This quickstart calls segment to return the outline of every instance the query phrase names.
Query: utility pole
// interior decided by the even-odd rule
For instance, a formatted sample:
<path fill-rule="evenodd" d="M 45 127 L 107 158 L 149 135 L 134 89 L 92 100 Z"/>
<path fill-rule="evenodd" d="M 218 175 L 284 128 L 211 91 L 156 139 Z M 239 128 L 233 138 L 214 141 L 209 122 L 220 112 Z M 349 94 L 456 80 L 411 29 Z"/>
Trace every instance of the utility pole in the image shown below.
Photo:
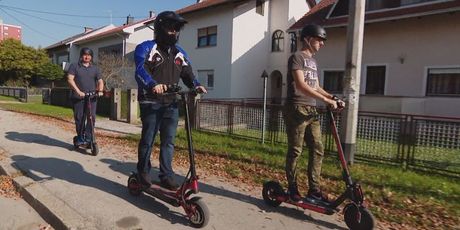
<path fill-rule="evenodd" d="M 342 122 L 341 139 L 346 159 L 349 164 L 352 164 L 354 159 L 354 154 L 356 150 L 356 140 L 358 116 L 360 85 L 361 72 L 362 50 L 363 42 L 364 26 L 365 4 L 365 0 L 350 0 L 349 5 L 349 15 L 347 31 L 347 39 L 346 56 L 344 82 L 344 94 L 346 98 L 347 105 L 342 114 Z"/>

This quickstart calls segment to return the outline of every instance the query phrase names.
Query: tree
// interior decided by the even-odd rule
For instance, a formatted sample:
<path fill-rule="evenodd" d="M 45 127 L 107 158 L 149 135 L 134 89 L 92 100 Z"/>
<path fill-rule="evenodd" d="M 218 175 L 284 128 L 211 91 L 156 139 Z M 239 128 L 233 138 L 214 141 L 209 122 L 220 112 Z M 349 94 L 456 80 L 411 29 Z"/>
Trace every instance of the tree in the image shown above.
<path fill-rule="evenodd" d="M 40 77 L 49 80 L 55 80 L 62 79 L 64 75 L 64 72 L 62 68 L 58 65 L 54 64 L 50 62 L 47 62 L 38 67 L 36 74 L 37 77 Z"/>
<path fill-rule="evenodd" d="M 125 57 L 121 57 L 120 55 L 104 53 L 100 53 L 99 56 L 98 66 L 100 70 L 103 81 L 104 79 L 106 89 L 117 88 L 122 88 L 125 84 L 125 79 L 128 77 L 132 77 L 133 72 L 132 67 L 134 66 L 133 62 L 129 60 Z"/>
<path fill-rule="evenodd" d="M 49 58 L 43 49 L 35 49 L 35 48 L 23 45 L 20 41 L 13 39 L 7 39 L 0 42 L 0 84 L 4 84 L 22 86 L 28 86 L 29 83 L 32 76 L 37 76 L 39 75 L 45 78 L 57 76 L 56 73 L 62 77 L 63 74 L 56 72 L 58 70 L 50 70 L 56 67 L 51 67 Z M 46 74 L 51 72 L 53 76 Z"/>

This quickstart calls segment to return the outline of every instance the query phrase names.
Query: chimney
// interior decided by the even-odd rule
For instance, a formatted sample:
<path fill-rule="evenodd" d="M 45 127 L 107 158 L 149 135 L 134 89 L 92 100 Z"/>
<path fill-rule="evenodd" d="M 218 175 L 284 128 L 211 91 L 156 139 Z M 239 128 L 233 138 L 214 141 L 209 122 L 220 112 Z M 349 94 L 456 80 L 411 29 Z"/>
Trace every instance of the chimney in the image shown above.
<path fill-rule="evenodd" d="M 156 15 L 154 11 L 149 11 L 149 18 L 154 18 Z"/>
<path fill-rule="evenodd" d="M 89 32 L 93 30 L 93 28 L 89 27 L 84 27 L 84 33 L 85 33 Z"/>
<path fill-rule="evenodd" d="M 127 17 L 126 25 L 132 24 L 134 21 L 134 17 L 133 17 L 129 15 Z"/>

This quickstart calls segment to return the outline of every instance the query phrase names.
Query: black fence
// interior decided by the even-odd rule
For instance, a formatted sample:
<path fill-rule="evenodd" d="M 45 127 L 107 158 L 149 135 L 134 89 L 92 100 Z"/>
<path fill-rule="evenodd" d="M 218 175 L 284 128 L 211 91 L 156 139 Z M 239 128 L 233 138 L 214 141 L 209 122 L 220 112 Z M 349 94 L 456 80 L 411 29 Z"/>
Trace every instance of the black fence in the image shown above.
<path fill-rule="evenodd" d="M 398 165 L 408 169 L 429 170 L 451 176 L 460 177 L 460 118 L 420 116 L 405 114 L 391 114 L 367 112 L 360 111 L 358 117 L 357 138 L 355 159 L 364 161 L 368 161 Z M 259 140 L 270 143 L 286 143 L 285 125 L 282 116 L 282 106 L 278 104 L 268 104 L 265 117 L 265 135 L 262 135 L 263 125 L 263 105 L 255 101 L 228 101 L 202 100 L 198 103 L 198 111 L 196 120 L 198 129 L 213 132 L 223 133 L 234 136 Z M 328 153 L 336 152 L 336 148 L 331 136 L 331 132 L 324 113 L 320 113 L 319 117 L 321 122 L 325 148 Z M 340 116 L 337 116 L 337 123 L 340 133 Z"/>
<path fill-rule="evenodd" d="M 0 95 L 14 97 L 20 100 L 20 101 L 27 102 L 28 100 L 28 89 L 25 87 L 12 87 L 0 86 Z"/>
<path fill-rule="evenodd" d="M 56 87 L 57 88 L 51 88 L 43 89 L 42 92 L 43 103 L 52 105 L 65 107 L 70 108 L 72 107 L 71 99 L 70 94 L 71 96 L 71 89 L 69 88 L 63 88 L 65 87 L 60 88 Z M 100 115 L 109 117 L 110 115 L 110 106 L 111 98 L 101 97 L 99 98 L 98 99 L 98 104 L 96 113 Z"/>

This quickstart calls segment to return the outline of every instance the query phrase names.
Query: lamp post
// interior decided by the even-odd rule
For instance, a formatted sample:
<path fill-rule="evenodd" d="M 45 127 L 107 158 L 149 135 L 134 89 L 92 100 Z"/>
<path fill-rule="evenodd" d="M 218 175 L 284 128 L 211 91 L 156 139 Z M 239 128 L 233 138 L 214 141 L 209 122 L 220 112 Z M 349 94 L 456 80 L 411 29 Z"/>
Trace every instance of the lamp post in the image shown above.
<path fill-rule="evenodd" d="M 261 76 L 261 77 L 263 80 L 263 113 L 262 130 L 262 144 L 264 144 L 266 127 L 265 122 L 266 122 L 266 118 L 267 94 L 267 83 L 268 75 L 266 71 L 264 70 Z"/>

